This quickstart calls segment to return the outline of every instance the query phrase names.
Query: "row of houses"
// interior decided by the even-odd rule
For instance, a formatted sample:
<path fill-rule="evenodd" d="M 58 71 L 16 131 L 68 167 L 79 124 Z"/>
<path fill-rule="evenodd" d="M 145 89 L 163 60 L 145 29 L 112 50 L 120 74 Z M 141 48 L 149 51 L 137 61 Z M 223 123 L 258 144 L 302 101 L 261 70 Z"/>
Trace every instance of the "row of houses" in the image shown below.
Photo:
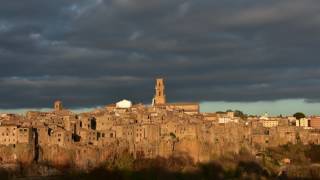
<path fill-rule="evenodd" d="M 13 145 L 27 143 L 27 144 L 32 142 L 33 138 L 32 128 L 28 127 L 22 127 L 15 125 L 3 125 L 1 126 L 0 127 L 0 144 L 3 145 Z"/>

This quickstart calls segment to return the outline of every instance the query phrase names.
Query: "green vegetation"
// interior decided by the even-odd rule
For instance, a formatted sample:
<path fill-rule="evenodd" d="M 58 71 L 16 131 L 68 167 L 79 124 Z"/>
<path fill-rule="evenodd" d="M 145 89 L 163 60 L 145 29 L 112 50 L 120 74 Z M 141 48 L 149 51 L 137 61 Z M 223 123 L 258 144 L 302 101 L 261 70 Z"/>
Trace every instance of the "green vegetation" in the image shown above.
<path fill-rule="evenodd" d="M 133 156 L 128 153 L 124 153 L 120 155 L 118 155 L 113 159 L 109 161 L 107 161 L 106 166 L 106 168 L 110 170 L 114 169 L 121 170 L 131 170 L 133 168 L 134 158 Z"/>
<path fill-rule="evenodd" d="M 300 112 L 298 112 L 293 115 L 295 118 L 299 120 L 306 117 L 304 113 Z"/>
<path fill-rule="evenodd" d="M 242 112 L 243 111 L 238 110 L 236 110 L 235 109 L 234 114 L 236 117 L 242 117 L 246 115 Z"/>
<path fill-rule="evenodd" d="M 237 155 L 231 154 L 222 157 L 212 162 L 204 164 L 195 164 L 189 156 L 172 156 L 168 158 L 163 158 L 159 157 L 154 159 L 139 159 L 133 160 L 132 156 L 128 154 L 122 156 L 114 159 L 107 163 L 107 166 L 102 166 L 99 168 L 94 169 L 89 172 L 81 172 L 72 170 L 68 171 L 64 171 L 64 175 L 49 177 L 49 179 L 72 179 L 76 180 L 95 179 L 168 179 L 182 179 L 180 180 L 189 179 L 250 179 L 271 178 L 275 176 L 271 174 L 256 161 L 250 159 L 254 159 L 254 157 L 242 151 L 242 155 Z M 4 172 L 0 178 L 3 179 L 8 179 L 8 177 L 12 177 L 12 174 Z M 47 177 L 43 177 L 43 179 L 47 179 Z"/>
<path fill-rule="evenodd" d="M 62 177 L 58 177 L 57 179 L 75 179 L 79 180 L 90 179 L 160 179 L 179 179 L 183 180 L 194 179 L 262 179 L 272 178 L 275 177 L 267 172 L 258 162 L 241 160 L 241 156 L 230 158 L 224 158 L 210 163 L 202 164 L 194 164 L 190 158 L 186 157 L 173 157 L 167 158 L 145 159 L 135 160 L 132 165 L 132 169 L 115 169 L 111 170 L 103 168 L 94 169 L 94 170 L 88 173 L 72 174 L 66 175 Z M 232 167 L 227 167 L 219 160 L 226 160 L 227 159 L 228 163 L 232 163 Z"/>
<path fill-rule="evenodd" d="M 285 167 L 286 173 L 289 178 L 301 178 L 320 179 L 320 145 L 316 145 L 312 144 L 308 145 L 304 145 L 300 143 L 297 144 L 288 144 L 278 147 L 272 148 L 268 148 L 265 152 L 265 159 L 271 164 L 272 168 L 278 169 L 281 167 Z M 290 159 L 290 163 L 286 164 L 281 161 L 285 159 Z"/>
<path fill-rule="evenodd" d="M 248 115 L 243 113 L 242 111 L 238 110 L 234 110 L 234 111 L 230 109 L 229 109 L 225 112 L 234 112 L 234 116 L 237 117 L 238 117 L 245 120 L 247 119 Z"/>

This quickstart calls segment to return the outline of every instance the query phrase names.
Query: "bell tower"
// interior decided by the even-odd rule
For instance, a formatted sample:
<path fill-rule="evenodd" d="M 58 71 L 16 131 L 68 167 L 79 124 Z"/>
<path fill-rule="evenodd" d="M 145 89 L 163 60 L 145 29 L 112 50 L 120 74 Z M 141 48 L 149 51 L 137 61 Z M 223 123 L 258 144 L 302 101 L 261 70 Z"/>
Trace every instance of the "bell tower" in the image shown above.
<path fill-rule="evenodd" d="M 54 110 L 56 111 L 60 111 L 64 108 L 63 107 L 62 101 L 58 100 L 54 102 Z"/>
<path fill-rule="evenodd" d="M 161 105 L 166 104 L 166 96 L 164 92 L 165 91 L 164 80 L 163 78 L 158 78 L 156 79 L 155 92 L 154 100 L 153 104 L 156 105 Z"/>

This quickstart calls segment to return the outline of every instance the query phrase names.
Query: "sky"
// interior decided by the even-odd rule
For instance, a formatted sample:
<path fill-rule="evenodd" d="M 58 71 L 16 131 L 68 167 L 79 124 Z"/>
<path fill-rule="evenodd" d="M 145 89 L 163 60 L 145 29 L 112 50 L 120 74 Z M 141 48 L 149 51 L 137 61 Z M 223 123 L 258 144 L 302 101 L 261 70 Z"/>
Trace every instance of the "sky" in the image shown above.
<path fill-rule="evenodd" d="M 232 109 L 242 109 L 248 114 L 268 112 L 272 114 L 289 114 L 299 110 L 312 114 L 320 114 L 320 35 L 320 0 L 196 0 L 34 0 L 30 0 L 26 3 L 16 0 L 0 0 L 0 112 L 20 112 L 26 109 L 51 108 L 53 100 L 60 99 L 69 108 L 78 110 L 97 107 L 124 99 L 150 104 L 154 91 L 154 78 L 163 76 L 166 81 L 166 93 L 169 102 L 201 102 L 202 111 L 210 111 Z"/>

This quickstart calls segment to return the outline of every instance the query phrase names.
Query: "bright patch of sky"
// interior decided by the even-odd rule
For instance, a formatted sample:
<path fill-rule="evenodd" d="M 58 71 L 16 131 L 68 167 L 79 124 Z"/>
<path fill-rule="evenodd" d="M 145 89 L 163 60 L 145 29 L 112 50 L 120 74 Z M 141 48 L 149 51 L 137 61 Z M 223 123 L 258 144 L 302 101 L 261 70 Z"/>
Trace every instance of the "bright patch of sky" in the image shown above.
<path fill-rule="evenodd" d="M 282 115 L 292 115 L 297 112 L 302 112 L 308 115 L 320 115 L 320 102 L 311 103 L 307 102 L 303 99 L 289 99 L 287 100 L 268 101 L 248 102 L 225 102 L 221 101 L 217 102 L 203 102 L 200 104 L 201 112 L 208 112 L 225 111 L 229 109 L 236 110 L 240 110 L 247 114 L 256 115 L 261 115 L 267 112 L 270 115 L 276 116 L 281 114 Z"/>

